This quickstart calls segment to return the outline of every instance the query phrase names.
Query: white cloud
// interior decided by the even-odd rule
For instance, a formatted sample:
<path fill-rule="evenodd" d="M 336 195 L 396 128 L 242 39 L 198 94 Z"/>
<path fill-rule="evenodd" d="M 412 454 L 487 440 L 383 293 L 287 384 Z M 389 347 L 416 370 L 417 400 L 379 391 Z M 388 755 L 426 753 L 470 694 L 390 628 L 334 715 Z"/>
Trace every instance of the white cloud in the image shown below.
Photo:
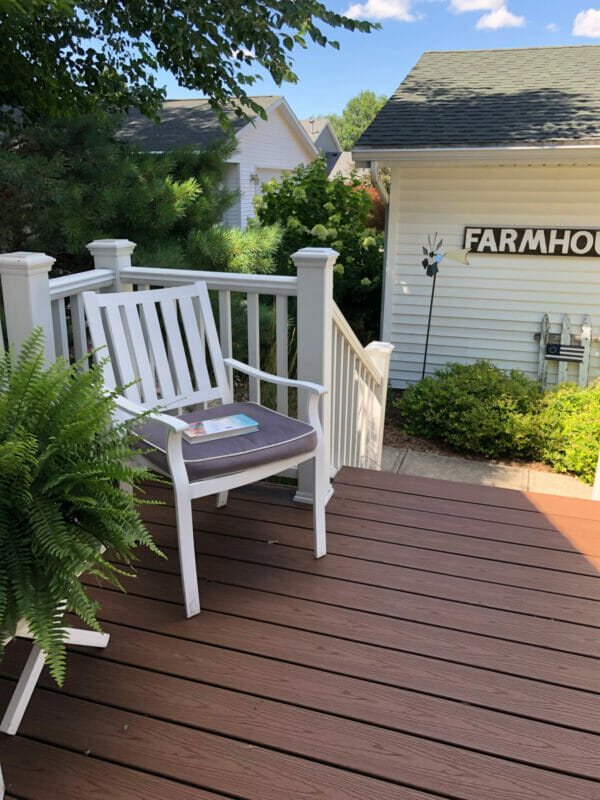
<path fill-rule="evenodd" d="M 575 36 L 582 36 L 592 38 L 600 38 L 600 10 L 591 8 L 587 10 L 579 12 L 575 18 L 572 33 Z"/>
<path fill-rule="evenodd" d="M 470 11 L 482 11 L 498 9 L 504 5 L 504 0 L 451 0 L 450 9 L 456 13 L 462 13 Z"/>
<path fill-rule="evenodd" d="M 497 29 L 507 27 L 521 27 L 525 25 L 525 17 L 521 16 L 517 16 L 508 11 L 507 7 L 503 5 L 500 7 L 482 16 L 478 21 L 476 25 L 476 29 Z"/>
<path fill-rule="evenodd" d="M 366 2 L 353 4 L 344 12 L 345 16 L 352 18 L 364 17 L 373 20 L 393 19 L 406 22 L 414 21 L 417 17 L 411 12 L 412 0 L 366 0 Z"/>
<path fill-rule="evenodd" d="M 551 31 L 552 32 L 556 32 L 559 30 L 559 26 L 556 23 L 552 22 L 545 26 L 545 30 Z"/>

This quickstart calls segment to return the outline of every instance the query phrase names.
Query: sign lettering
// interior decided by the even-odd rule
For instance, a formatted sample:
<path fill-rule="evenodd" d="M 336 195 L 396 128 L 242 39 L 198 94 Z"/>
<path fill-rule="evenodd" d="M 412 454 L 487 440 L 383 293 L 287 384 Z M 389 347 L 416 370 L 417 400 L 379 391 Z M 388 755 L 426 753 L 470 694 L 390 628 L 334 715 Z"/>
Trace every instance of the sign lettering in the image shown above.
<path fill-rule="evenodd" d="M 600 229 L 555 228 L 497 227 L 482 227 L 467 226 L 464 230 L 463 247 L 477 253 L 592 257 L 600 257 Z"/>

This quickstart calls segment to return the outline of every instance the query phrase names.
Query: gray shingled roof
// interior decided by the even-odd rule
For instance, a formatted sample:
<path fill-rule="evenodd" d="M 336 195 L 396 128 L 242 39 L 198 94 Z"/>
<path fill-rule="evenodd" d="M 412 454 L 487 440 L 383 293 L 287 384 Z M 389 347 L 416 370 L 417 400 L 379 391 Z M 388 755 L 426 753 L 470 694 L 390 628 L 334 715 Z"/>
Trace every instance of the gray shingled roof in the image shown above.
<path fill-rule="evenodd" d="M 318 138 L 327 123 L 327 118 L 312 118 L 300 120 L 300 123 L 313 142 Z"/>
<path fill-rule="evenodd" d="M 600 45 L 588 45 L 497 50 L 430 52 L 424 54 L 355 145 L 355 149 L 396 149 L 503 146 L 547 144 L 577 144 L 600 143 Z"/>
<path fill-rule="evenodd" d="M 160 125 L 146 118 L 136 111 L 132 111 L 128 114 L 122 127 L 117 135 L 119 139 L 135 143 L 149 151 L 163 151 L 170 148 L 185 146 L 203 146 L 226 135 L 221 126 L 215 113 L 210 106 L 208 98 L 169 100 L 164 102 L 162 109 L 159 113 L 161 120 Z M 236 116 L 233 104 L 229 104 L 224 110 L 235 132 L 245 126 L 247 121 Z M 267 96 L 254 96 L 250 98 L 267 110 L 280 96 L 269 95 Z M 257 116 L 247 107 L 243 109 L 251 116 Z"/>

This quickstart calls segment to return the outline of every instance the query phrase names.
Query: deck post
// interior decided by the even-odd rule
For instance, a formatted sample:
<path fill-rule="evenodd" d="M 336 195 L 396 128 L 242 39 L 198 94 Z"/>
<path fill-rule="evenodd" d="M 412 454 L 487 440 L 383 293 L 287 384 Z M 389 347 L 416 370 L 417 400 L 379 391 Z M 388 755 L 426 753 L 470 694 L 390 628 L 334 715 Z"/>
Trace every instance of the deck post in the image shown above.
<path fill-rule="evenodd" d="M 373 361 L 381 374 L 382 381 L 376 392 L 376 398 L 379 405 L 379 414 L 377 436 L 371 438 L 372 446 L 368 455 L 369 468 L 381 469 L 384 428 L 387 400 L 390 360 L 394 345 L 386 342 L 375 341 L 366 346 L 365 350 Z"/>
<path fill-rule="evenodd" d="M 132 290 L 131 284 L 121 282 L 121 271 L 131 267 L 131 256 L 137 244 L 126 239 L 101 239 L 89 243 L 86 247 L 92 256 L 94 261 L 94 267 L 97 269 L 107 269 L 113 271 L 115 276 L 114 283 L 112 290 L 116 292 Z"/>
<path fill-rule="evenodd" d="M 49 271 L 56 260 L 44 253 L 20 251 L 0 255 L 0 274 L 7 332 L 8 344 L 19 349 L 34 327 L 41 327 L 45 337 L 45 359 L 48 364 L 56 360 L 49 285 Z"/>
<path fill-rule="evenodd" d="M 329 248 L 303 248 L 290 256 L 297 269 L 297 341 L 298 345 L 297 368 L 297 379 L 322 384 L 329 390 L 321 399 L 321 417 L 325 442 L 325 473 L 330 474 L 331 427 L 330 420 L 332 377 L 333 266 L 340 254 Z M 312 503 L 313 465 L 309 462 L 298 467 L 298 489 L 294 499 L 300 502 Z M 298 407 L 303 407 L 302 399 Z"/>

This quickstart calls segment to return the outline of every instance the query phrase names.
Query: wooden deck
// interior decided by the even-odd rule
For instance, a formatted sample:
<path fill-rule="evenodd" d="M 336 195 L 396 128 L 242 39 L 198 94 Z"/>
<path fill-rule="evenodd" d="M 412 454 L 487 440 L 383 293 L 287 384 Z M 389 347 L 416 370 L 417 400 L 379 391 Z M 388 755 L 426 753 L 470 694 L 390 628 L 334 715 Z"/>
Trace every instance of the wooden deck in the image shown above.
<path fill-rule="evenodd" d="M 336 480 L 336 493 L 328 508 L 328 557 L 317 562 L 311 558 L 310 511 L 292 504 L 289 489 L 260 486 L 234 492 L 227 507 L 218 511 L 207 501 L 198 501 L 196 519 L 203 614 L 188 621 L 183 617 L 170 492 L 153 490 L 168 505 L 144 510 L 153 534 L 170 558 L 165 562 L 144 553 L 137 580 L 128 582 L 129 595 L 94 587 L 111 640 L 106 652 L 70 652 L 65 690 L 57 690 L 47 677 L 41 681 L 17 737 L 0 736 L 0 755 L 9 797 L 36 800 L 213 800 L 401 800 L 592 800 L 600 796 L 599 630 L 600 503 L 343 468 Z M 0 668 L 0 709 L 4 705 L 28 650 L 24 642 L 11 645 Z"/>

